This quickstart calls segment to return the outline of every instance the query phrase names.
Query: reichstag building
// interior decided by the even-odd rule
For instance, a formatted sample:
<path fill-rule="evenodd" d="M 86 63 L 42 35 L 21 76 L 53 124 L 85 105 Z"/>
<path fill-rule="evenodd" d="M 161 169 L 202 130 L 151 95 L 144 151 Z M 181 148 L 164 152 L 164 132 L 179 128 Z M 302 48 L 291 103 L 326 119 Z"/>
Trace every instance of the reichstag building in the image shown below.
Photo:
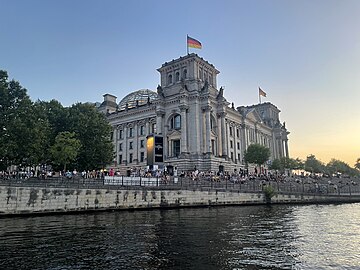
<path fill-rule="evenodd" d="M 155 91 L 144 89 L 130 93 L 117 104 L 117 97 L 111 94 L 105 94 L 99 110 L 105 113 L 113 129 L 114 150 L 116 154 L 113 164 L 108 165 L 123 173 L 131 169 L 144 170 L 151 168 L 176 168 L 180 171 L 185 171 L 197 169 L 201 171 L 212 171 L 216 172 L 220 169 L 233 172 L 245 168 L 244 152 L 250 144 L 256 143 L 266 146 L 271 149 L 271 160 L 282 157 L 288 157 L 288 133 L 285 124 L 281 124 L 279 117 L 280 110 L 274 105 L 270 103 L 261 103 L 250 106 L 242 106 L 235 108 L 233 103 L 228 102 L 224 95 L 224 89 L 217 86 L 217 76 L 219 72 L 214 66 L 196 54 L 193 53 L 165 63 L 157 70 L 160 74 L 160 84 Z"/>

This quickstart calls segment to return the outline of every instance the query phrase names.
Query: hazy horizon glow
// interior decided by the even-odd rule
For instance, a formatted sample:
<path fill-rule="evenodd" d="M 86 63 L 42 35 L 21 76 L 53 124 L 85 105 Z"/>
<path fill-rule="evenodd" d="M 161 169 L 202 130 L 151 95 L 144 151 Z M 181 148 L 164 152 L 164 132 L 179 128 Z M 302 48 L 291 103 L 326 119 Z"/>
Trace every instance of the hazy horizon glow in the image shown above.
<path fill-rule="evenodd" d="M 157 70 L 164 62 L 186 55 L 186 35 L 198 39 L 204 47 L 200 50 L 191 50 L 211 63 L 221 72 L 218 76 L 218 87 L 225 86 L 224 97 L 238 106 L 258 103 L 258 86 L 268 94 L 262 102 L 273 102 L 281 111 L 281 121 L 285 121 L 289 132 L 289 149 L 291 157 L 304 159 L 311 153 L 324 162 L 334 158 L 345 161 L 352 167 L 360 155 L 360 105 L 360 34 L 358 30 L 359 22 L 360 1 L 353 0 L 341 1 L 334 0 L 300 1 L 273 0 L 267 1 L 208 0 L 184 1 L 147 0 L 125 1 L 106 0 L 50 1 L 0 0 L 3 13 L 0 19 L 0 68 L 8 71 L 9 77 L 19 81 L 33 100 L 59 100 L 65 107 L 77 102 L 101 102 L 103 94 L 110 93 L 118 97 L 118 102 L 130 92 L 144 88 L 155 90 L 160 80 Z"/>

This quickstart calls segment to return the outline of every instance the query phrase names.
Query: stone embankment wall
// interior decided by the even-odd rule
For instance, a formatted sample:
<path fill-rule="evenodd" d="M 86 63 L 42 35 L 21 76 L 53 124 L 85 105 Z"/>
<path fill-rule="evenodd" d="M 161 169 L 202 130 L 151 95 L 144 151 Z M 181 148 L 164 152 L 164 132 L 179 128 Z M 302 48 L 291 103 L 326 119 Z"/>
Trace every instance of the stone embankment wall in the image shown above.
<path fill-rule="evenodd" d="M 262 193 L 247 193 L 224 191 L 178 190 L 149 190 L 123 189 L 119 190 L 111 189 L 79 189 L 18 187 L 0 186 L 0 215 L 26 214 L 45 213 L 89 211 L 131 209 L 142 209 L 176 207 L 209 206 L 232 205 L 266 204 L 265 198 Z M 344 195 L 340 196 L 290 195 L 278 194 L 272 198 L 271 203 L 316 203 L 339 202 L 360 202 L 360 196 L 348 196 Z"/>

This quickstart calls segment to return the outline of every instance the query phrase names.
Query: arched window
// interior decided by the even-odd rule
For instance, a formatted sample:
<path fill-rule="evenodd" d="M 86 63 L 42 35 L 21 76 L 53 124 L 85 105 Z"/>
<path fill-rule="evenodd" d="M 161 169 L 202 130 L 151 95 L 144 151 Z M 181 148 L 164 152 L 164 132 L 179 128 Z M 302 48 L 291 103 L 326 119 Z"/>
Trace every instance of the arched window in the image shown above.
<path fill-rule="evenodd" d="M 187 78 L 187 69 L 185 69 L 184 68 L 182 77 L 185 79 Z"/>
<path fill-rule="evenodd" d="M 178 72 L 176 72 L 175 77 L 175 81 L 177 81 L 175 82 L 180 81 L 180 73 Z"/>
<path fill-rule="evenodd" d="M 168 76 L 168 85 L 172 84 L 172 76 L 170 73 Z"/>
<path fill-rule="evenodd" d="M 173 116 L 170 120 L 170 129 L 180 129 L 181 127 L 181 117 L 180 115 L 177 115 Z"/>

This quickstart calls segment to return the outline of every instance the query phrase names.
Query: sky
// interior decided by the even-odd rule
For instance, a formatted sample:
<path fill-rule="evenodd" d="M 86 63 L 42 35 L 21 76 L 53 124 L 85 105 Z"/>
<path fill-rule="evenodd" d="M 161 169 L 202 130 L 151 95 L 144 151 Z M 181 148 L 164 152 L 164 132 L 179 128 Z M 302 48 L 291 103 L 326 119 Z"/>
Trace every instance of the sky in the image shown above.
<path fill-rule="evenodd" d="M 280 118 L 290 132 L 289 139 L 290 157 L 305 159 L 311 153 L 326 164 L 332 158 L 342 160 L 353 166 L 360 154 L 360 0 L 306 0 L 298 1 L 276 0 L 184 0 L 180 1 L 162 0 L 76 0 L 49 1 L 45 0 L 0 0 L 0 68 L 8 72 L 9 78 L 19 81 L 33 101 L 57 99 L 66 107 L 78 102 L 102 102 L 104 94 L 109 93 L 118 97 L 118 102 L 130 92 L 145 88 L 155 90 L 160 81 L 159 73 L 155 70 L 165 62 L 186 55 L 186 35 L 196 38 L 204 45 L 201 50 L 189 49 L 214 65 L 221 72 L 218 76 L 218 87 L 223 86 L 225 98 L 237 106 L 259 103 L 258 86 L 268 94 L 261 102 L 271 102 L 281 110 Z"/>

